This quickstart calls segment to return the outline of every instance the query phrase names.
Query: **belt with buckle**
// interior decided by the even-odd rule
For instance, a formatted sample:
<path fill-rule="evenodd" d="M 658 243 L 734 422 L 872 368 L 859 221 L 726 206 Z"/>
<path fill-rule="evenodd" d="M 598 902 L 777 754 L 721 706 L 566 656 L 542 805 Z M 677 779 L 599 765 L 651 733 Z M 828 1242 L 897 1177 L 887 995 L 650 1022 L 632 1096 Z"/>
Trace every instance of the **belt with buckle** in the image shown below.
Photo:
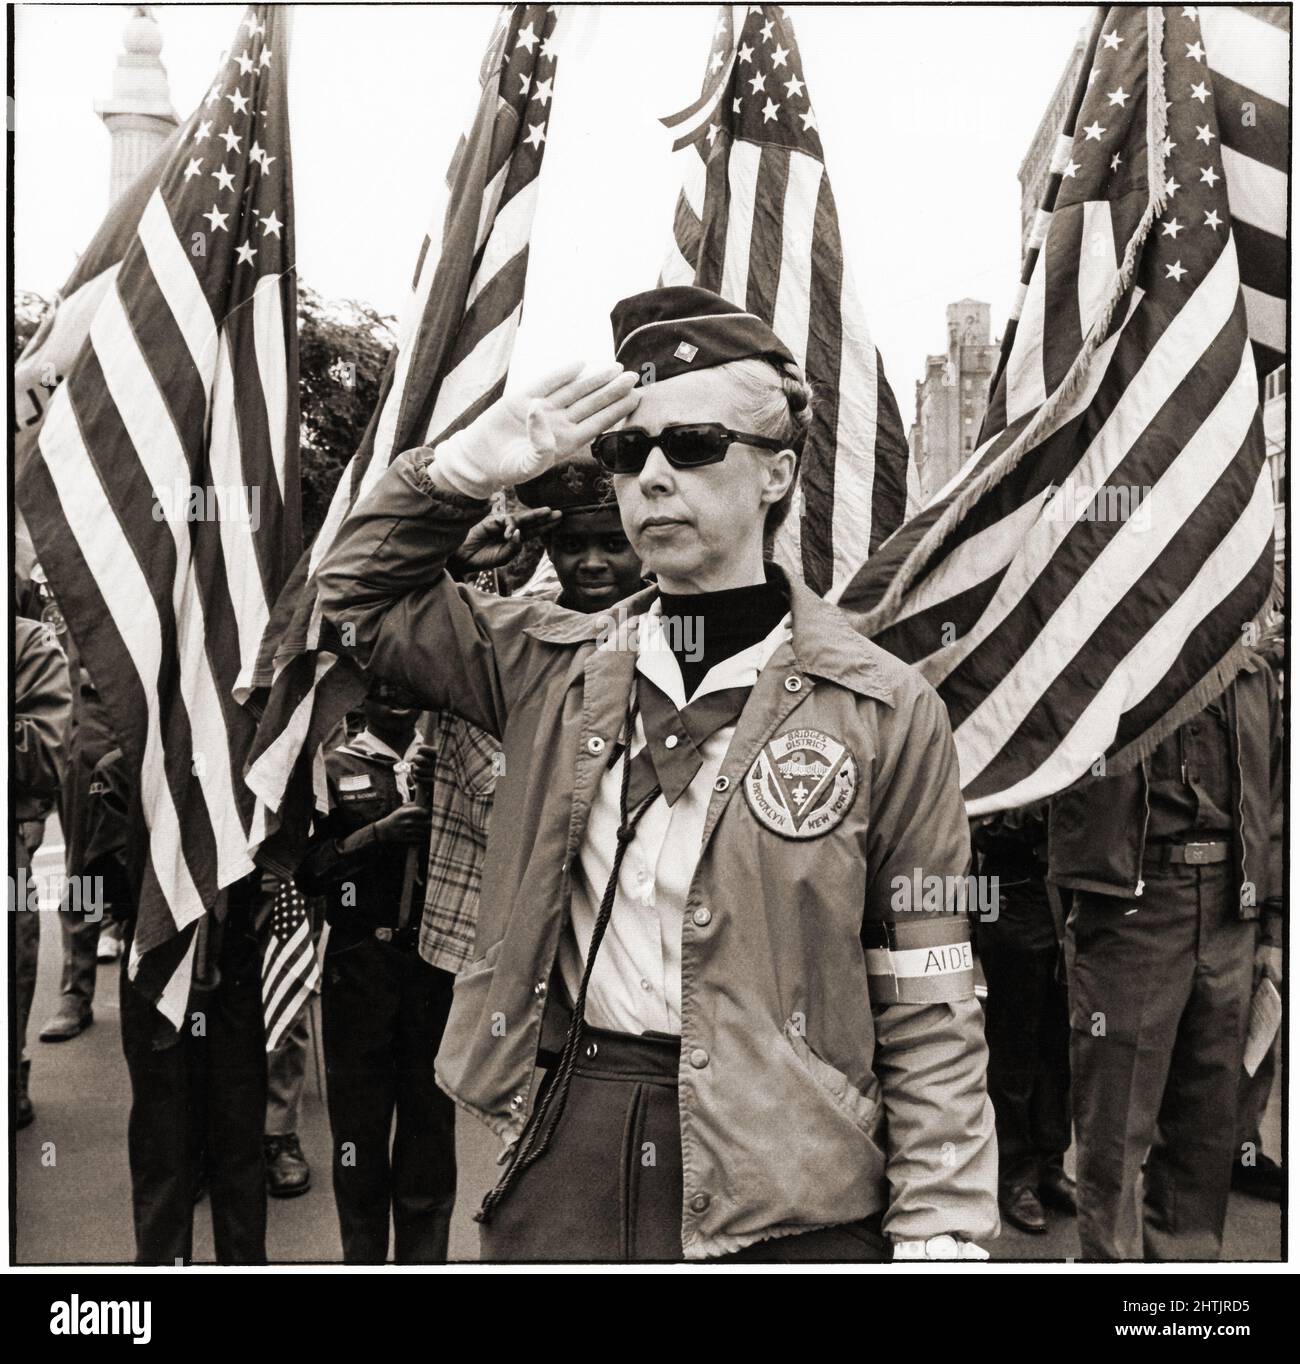
<path fill-rule="evenodd" d="M 418 946 L 418 927 L 413 925 L 400 929 L 389 927 L 377 927 L 373 929 L 373 936 L 378 940 L 397 947 L 409 948 Z"/>
<path fill-rule="evenodd" d="M 1231 845 L 1226 839 L 1178 844 L 1165 844 L 1148 846 L 1143 866 L 1158 868 L 1176 864 L 1187 865 L 1206 865 L 1225 862 L 1231 857 Z"/>

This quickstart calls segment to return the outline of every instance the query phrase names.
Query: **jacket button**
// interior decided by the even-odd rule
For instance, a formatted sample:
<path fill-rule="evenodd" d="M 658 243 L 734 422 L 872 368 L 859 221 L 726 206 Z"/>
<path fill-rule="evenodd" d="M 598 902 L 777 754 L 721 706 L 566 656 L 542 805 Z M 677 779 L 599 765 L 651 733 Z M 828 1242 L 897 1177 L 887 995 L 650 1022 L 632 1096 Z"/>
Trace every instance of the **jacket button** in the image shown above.
<path fill-rule="evenodd" d="M 689 1060 L 692 1067 L 698 1069 L 706 1067 L 709 1061 L 709 1054 L 704 1048 L 694 1048 L 689 1055 Z"/>
<path fill-rule="evenodd" d="M 516 1094 L 510 1099 L 510 1107 L 517 1110 L 522 1107 L 525 1101 L 525 1097 L 520 1094 Z"/>
<path fill-rule="evenodd" d="M 585 1054 L 589 1060 L 596 1057 L 598 1050 L 598 1045 L 595 1041 L 589 1043 L 585 1049 Z"/>
<path fill-rule="evenodd" d="M 707 926 L 711 921 L 711 911 L 706 907 L 699 907 L 694 912 L 692 916 L 694 924 L 701 927 Z"/>
<path fill-rule="evenodd" d="M 690 1207 L 693 1212 L 698 1213 L 702 1213 L 708 1209 L 711 1199 L 709 1195 L 705 1193 L 701 1193 L 692 1197 L 690 1201 Z"/>
<path fill-rule="evenodd" d="M 599 736 L 593 736 L 587 740 L 587 751 L 593 755 L 600 755 L 605 750 L 605 740 Z"/>
<path fill-rule="evenodd" d="M 795 675 L 791 675 L 785 679 L 784 687 L 787 691 L 793 693 L 799 692 L 802 688 L 803 684 L 801 678 Z"/>
<path fill-rule="evenodd" d="M 678 736 L 674 734 L 669 734 L 664 741 L 664 746 L 670 750 L 675 748 L 679 741 Z"/>
<path fill-rule="evenodd" d="M 714 782 L 714 790 L 720 792 L 724 792 L 728 790 L 730 785 L 730 779 L 724 775 L 719 775 Z"/>
<path fill-rule="evenodd" d="M 534 993 L 538 996 L 542 996 L 546 994 L 547 990 L 547 982 L 544 980 L 539 980 L 534 987 Z"/>

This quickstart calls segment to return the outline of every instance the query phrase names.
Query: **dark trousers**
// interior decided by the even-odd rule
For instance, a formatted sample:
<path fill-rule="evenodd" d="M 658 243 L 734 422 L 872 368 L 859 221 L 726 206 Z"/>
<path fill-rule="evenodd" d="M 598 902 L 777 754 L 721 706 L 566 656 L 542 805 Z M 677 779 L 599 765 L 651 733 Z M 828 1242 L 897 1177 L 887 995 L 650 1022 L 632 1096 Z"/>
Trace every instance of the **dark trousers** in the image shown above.
<path fill-rule="evenodd" d="M 195 1185 L 205 1161 L 209 1180 L 214 1246 L 219 1264 L 265 1264 L 266 1192 L 262 1139 L 266 1099 L 266 1067 L 260 979 L 260 952 L 246 915 L 234 909 L 223 927 L 217 961 L 219 983 L 214 990 L 192 989 L 184 1024 L 178 1034 L 128 979 L 129 946 L 122 959 L 121 996 L 122 1043 L 132 1088 L 128 1141 L 138 1265 L 167 1265 L 191 1260 Z"/>
<path fill-rule="evenodd" d="M 383 1263 L 388 1258 L 390 1211 L 397 1264 L 445 1263 L 456 1182 L 454 1104 L 435 1084 L 434 1061 L 449 1013 L 454 977 L 421 960 L 412 941 L 404 947 L 380 941 L 371 935 L 346 937 L 334 931 L 327 947 L 322 1003 L 323 1036 L 333 1157 L 333 1181 L 345 1263 Z"/>
<path fill-rule="evenodd" d="M 308 1051 L 310 1043 L 310 1012 L 313 1001 L 309 998 L 293 1022 L 283 1032 L 277 1045 L 268 1055 L 268 1090 L 265 1127 L 267 1136 L 284 1136 L 297 1134 L 301 1098 L 304 1086 Z"/>
<path fill-rule="evenodd" d="M 89 921 L 84 913 L 71 907 L 72 902 L 65 897 L 58 912 L 63 960 L 60 988 L 62 996 L 71 996 L 83 1012 L 89 1012 L 93 1003 L 97 974 L 97 952 L 102 920 Z"/>
<path fill-rule="evenodd" d="M 1147 876 L 1142 897 L 1119 898 L 1076 891 L 1067 931 L 1080 1240 L 1084 1259 L 1214 1260 L 1219 1257 L 1228 1200 L 1257 924 L 1240 919 L 1228 864 L 1177 866 Z"/>
<path fill-rule="evenodd" d="M 1069 1027 L 1066 984 L 1042 882 L 1033 887 L 1009 885 L 1002 890 L 1005 903 L 1018 898 L 1022 903 L 1001 905 L 998 919 L 978 923 L 978 949 L 988 989 L 985 1011 L 985 1033 L 989 1051 L 988 1090 L 995 1114 L 999 1159 L 999 1186 L 1006 1192 L 1024 1185 L 1034 1187 L 1050 1172 L 1060 1168 L 1071 1141 Z M 1041 914 L 1046 932 L 1026 930 L 1023 910 Z"/>
<path fill-rule="evenodd" d="M 582 1057 L 574 1071 L 565 1109 L 545 1154 L 525 1171 L 480 1231 L 480 1260 L 487 1262 L 585 1261 L 590 1262 L 680 1262 L 683 1188 L 677 1089 L 678 1040 L 626 1035 L 588 1027 L 584 1034 Z M 719 1260 L 730 1263 L 877 1262 L 888 1259 L 877 1216 L 864 1222 L 760 1242 Z"/>

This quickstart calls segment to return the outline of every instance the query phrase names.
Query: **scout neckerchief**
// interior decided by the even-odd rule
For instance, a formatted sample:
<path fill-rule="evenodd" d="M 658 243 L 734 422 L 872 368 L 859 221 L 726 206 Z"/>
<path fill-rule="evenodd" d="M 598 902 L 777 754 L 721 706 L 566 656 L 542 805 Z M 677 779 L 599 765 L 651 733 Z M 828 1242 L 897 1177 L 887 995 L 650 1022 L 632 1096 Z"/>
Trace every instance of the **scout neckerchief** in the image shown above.
<path fill-rule="evenodd" d="M 735 725 L 751 692 L 750 687 L 735 687 L 704 694 L 681 710 L 652 680 L 639 673 L 636 684 L 637 703 L 641 712 L 646 738 L 645 746 L 630 760 L 629 805 L 636 809 L 649 791 L 657 789 L 671 807 L 692 783 L 702 764 L 701 746 L 720 729 Z"/>
<path fill-rule="evenodd" d="M 418 728 L 404 755 L 400 754 L 386 742 L 365 728 L 342 746 L 342 750 L 358 756 L 391 760 L 396 784 L 403 803 L 409 803 L 413 798 L 413 784 L 410 780 L 411 765 L 410 758 L 422 741 Z"/>

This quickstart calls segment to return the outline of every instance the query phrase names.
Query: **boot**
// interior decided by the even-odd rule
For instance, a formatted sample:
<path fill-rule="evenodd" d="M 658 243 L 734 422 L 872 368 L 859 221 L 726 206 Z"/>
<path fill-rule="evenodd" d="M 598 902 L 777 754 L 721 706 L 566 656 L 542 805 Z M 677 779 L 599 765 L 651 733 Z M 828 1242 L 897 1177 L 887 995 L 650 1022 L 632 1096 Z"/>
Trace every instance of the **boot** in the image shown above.
<path fill-rule="evenodd" d="M 71 995 L 66 994 L 61 997 L 59 1007 L 54 1016 L 45 1024 L 40 1033 L 40 1041 L 49 1043 L 66 1041 L 77 1037 L 93 1023 L 93 1012 L 91 1007 Z"/>
<path fill-rule="evenodd" d="M 280 1135 L 264 1135 L 264 1146 L 268 1192 L 273 1198 L 288 1198 L 298 1196 L 308 1191 L 311 1181 L 310 1167 L 302 1152 L 297 1133 Z"/>

